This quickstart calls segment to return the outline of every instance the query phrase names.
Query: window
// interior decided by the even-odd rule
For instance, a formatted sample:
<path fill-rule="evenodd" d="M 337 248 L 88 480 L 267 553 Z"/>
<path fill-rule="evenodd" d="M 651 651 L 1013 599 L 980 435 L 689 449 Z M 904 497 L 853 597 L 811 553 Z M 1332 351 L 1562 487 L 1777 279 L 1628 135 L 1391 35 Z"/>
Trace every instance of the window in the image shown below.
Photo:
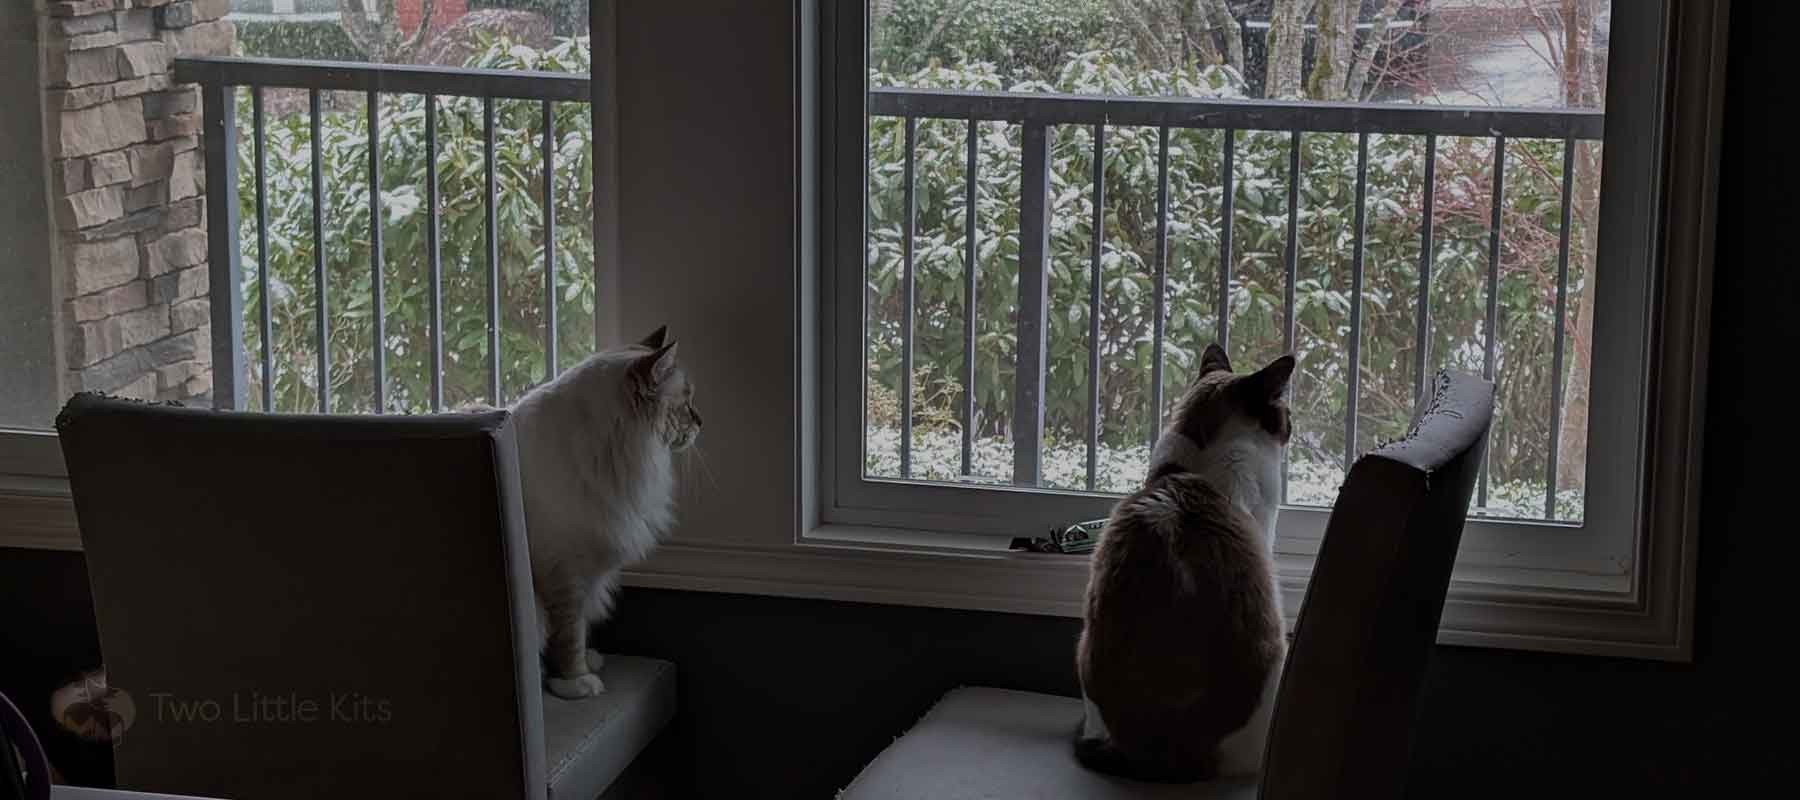
<path fill-rule="evenodd" d="M 1149 450 L 1207 343 L 1221 341 L 1242 369 L 1293 351 L 1302 363 L 1290 400 L 1296 426 L 1287 464 L 1287 500 L 1296 507 L 1328 508 L 1350 461 L 1379 442 L 1402 436 L 1431 373 L 1444 366 L 1484 375 L 1498 384 L 1497 421 L 1474 515 L 1579 525 L 1585 509 L 1586 470 L 1607 59 L 1612 10 L 1609 0 L 1365 4 L 1305 15 L 1300 2 L 1218 4 L 1215 18 L 1187 19 L 1181 3 L 1106 4 L 1081 0 L 1011 0 L 975 8 L 921 0 L 871 6 L 863 320 L 862 479 L 1123 494 L 1145 474 Z"/>
<path fill-rule="evenodd" d="M 251 74 L 224 69 L 217 78 L 237 87 L 237 206 L 242 360 L 227 377 L 235 408 L 348 413 L 416 413 L 476 403 L 505 404 L 593 350 L 597 336 L 592 121 L 586 88 L 591 58 L 587 0 L 328 0 L 236 0 L 231 18 L 238 26 L 234 54 L 255 59 L 288 59 L 571 74 L 580 82 L 502 91 L 447 71 L 417 81 L 412 91 L 322 91 L 315 109 L 308 85 L 321 73 L 261 87 L 265 131 L 258 151 Z M 380 236 L 371 236 L 369 142 L 380 142 Z M 489 248 L 486 132 L 490 110 L 493 129 L 493 246 Z M 320 140 L 319 219 L 315 225 L 310 161 L 315 129 Z M 270 321 L 261 320 L 265 289 Z M 433 140 L 426 141 L 428 109 Z"/>
<path fill-rule="evenodd" d="M 11 84 L 8 106 L 36 111 L 8 118 L 7 178 L 27 190 L 9 194 L 2 239 L 23 257 L 0 284 L 0 505 L 9 489 L 61 495 L 62 465 L 49 427 L 68 395 L 90 389 L 141 399 L 284 412 L 415 413 L 476 402 L 504 404 L 590 352 L 610 333 L 599 269 L 610 245 L 595 204 L 610 188 L 594 179 L 611 107 L 591 108 L 589 0 L 237 0 L 161 9 L 8 9 L 0 57 L 30 79 Z M 204 133 L 229 129 L 216 153 Z"/>
<path fill-rule="evenodd" d="M 139 398 L 279 411 L 413 412 L 472 402 L 504 403 L 592 350 L 601 327 L 596 312 L 594 138 L 589 86 L 588 0 L 235 0 L 203 7 L 50 17 L 46 11 L 20 10 L 17 22 L 34 30 L 3 50 L 35 79 L 20 84 L 16 107 L 43 108 L 44 117 L 21 118 L 16 184 L 35 188 L 9 198 L 8 239 L 27 249 L 26 268 L 7 276 L 0 427 L 43 430 L 70 392 L 95 389 Z M 205 172 L 200 132 L 224 117 L 235 121 L 230 167 Z M 469 79 L 470 69 L 557 73 L 508 83 Z M 209 214 L 235 229 L 222 247 L 236 258 L 226 265 L 201 218 Z M 227 88 L 234 108 L 225 109 L 194 83 Z M 383 91 L 346 91 L 334 68 Z M 236 55 L 247 62 L 195 66 L 195 59 Z M 100 129 L 88 136 L 56 135 L 62 127 Z M 370 62 L 365 66 L 326 68 L 320 61 Z M 145 74 L 172 87 L 149 94 Z M 486 143 L 492 143 L 493 183 L 487 184 Z M 303 62 L 268 70 L 272 59 Z"/>
<path fill-rule="evenodd" d="M 1379 36 L 1363 80 L 1377 87 L 1368 130 L 1330 131 L 1313 113 L 1226 123 L 1143 113 L 1208 103 L 1238 113 L 1257 99 L 1270 71 L 1258 63 L 1309 73 L 1307 48 L 1273 59 L 1266 38 L 1275 29 L 1317 39 L 1318 22 L 1277 15 L 1286 3 L 1224 4 L 1243 30 L 1243 69 L 1212 69 L 1212 78 L 1149 98 L 1162 89 L 1127 87 L 1136 96 L 1108 101 L 1093 116 L 1094 95 L 1047 96 L 1077 118 L 1042 125 L 1045 424 L 1035 454 L 1037 480 L 1014 482 L 1020 449 L 1010 421 L 1019 397 L 1014 345 L 1027 100 L 1003 94 L 997 110 L 976 121 L 976 386 L 989 394 L 966 418 L 962 408 L 964 244 L 955 214 L 966 198 L 968 109 L 917 104 L 968 103 L 978 96 L 932 84 L 877 83 L 871 92 L 871 65 L 910 79 L 944 74 L 963 54 L 981 54 L 993 65 L 976 91 L 1008 89 L 1014 68 L 991 42 L 922 14 L 961 9 L 1018 27 L 1035 25 L 1045 49 L 1087 57 L 1101 83 L 1130 35 L 1037 10 L 1046 6 L 909 0 L 874 4 L 896 26 L 913 26 L 915 39 L 870 37 L 871 14 L 862 4 L 797 0 L 793 16 L 735 7 L 697 16 L 678 4 L 639 4 L 628 14 L 595 18 L 595 49 L 619 63 L 595 71 L 594 100 L 617 97 L 629 136 L 609 136 L 603 100 L 595 108 L 594 174 L 617 182 L 628 204 L 595 185 L 595 301 L 631 303 L 594 312 L 630 331 L 668 323 L 706 396 L 730 398 L 730 410 L 708 415 L 704 462 L 684 477 L 680 532 L 625 582 L 667 587 L 1031 613 L 1079 615 L 1086 562 L 1078 558 L 1008 551 L 1009 537 L 1104 514 L 1140 436 L 1148 441 L 1147 365 L 1125 370 L 1103 344 L 1100 375 L 1123 371 L 1099 420 L 1094 492 L 1087 488 L 1090 161 L 1094 123 L 1105 123 L 1103 275 L 1133 275 L 1136 264 L 1165 264 L 1164 401 L 1181 385 L 1179 349 L 1216 334 L 1224 231 L 1231 231 L 1226 327 L 1235 358 L 1257 359 L 1286 346 L 1286 174 L 1302 175 L 1296 275 L 1342 282 L 1356 270 L 1306 225 L 1338 225 L 1339 241 L 1350 242 L 1361 133 L 1369 133 L 1362 293 L 1325 285 L 1360 301 L 1359 327 L 1344 309 L 1323 306 L 1329 329 L 1295 331 L 1324 364 L 1349 364 L 1349 328 L 1361 328 L 1354 437 L 1347 401 L 1334 398 L 1329 374 L 1313 378 L 1315 440 L 1293 456 L 1328 471 L 1341 463 L 1343 441 L 1365 446 L 1403 415 L 1395 409 L 1421 370 L 1392 351 L 1413 341 L 1421 234 L 1403 223 L 1424 180 L 1391 154 L 1408 153 L 1441 108 L 1403 102 L 1402 75 L 1446 8 L 1489 8 L 1487 0 L 1405 4 Z M 1586 447 L 1596 469 L 1557 471 L 1583 477 L 1579 503 L 1558 505 L 1554 521 L 1539 512 L 1536 490 L 1522 503 L 1509 486 L 1549 471 L 1548 439 L 1522 435 L 1517 463 L 1491 465 L 1489 510 L 1464 536 L 1462 556 L 1443 622 L 1443 639 L 1471 643 L 1665 658 L 1682 658 L 1689 643 L 1698 434 L 1697 377 L 1704 375 L 1711 171 L 1717 140 L 1724 15 L 1716 3 L 1615 2 L 1606 30 L 1604 116 L 1598 137 L 1578 127 L 1508 131 L 1504 198 L 1536 190 L 1536 234 L 1498 262 L 1502 280 L 1523 270 L 1543 278 L 1544 248 L 1560 244 L 1560 139 L 1600 139 L 1599 224 L 1581 229 L 1594 238 L 1592 261 L 1572 242 L 1564 322 L 1596 307 Z M 1428 301 L 1443 309 L 1424 350 L 1432 369 L 1439 363 L 1483 366 L 1487 304 L 1441 294 L 1454 286 L 1485 293 L 1491 196 L 1482 159 L 1470 156 L 1460 218 L 1434 192 L 1433 282 Z M 77 546 L 52 436 L 0 434 L 0 542 Z M 242 311 L 221 316 L 245 328 L 243 337 L 164 336 L 215 351 L 220 342 L 243 342 L 245 406 L 261 403 L 252 193 L 240 188 L 236 207 Z M 1291 481 L 1290 508 L 1283 514 L 1278 563 L 1291 600 L 1302 590 L 1325 516 L 1318 475 Z M 40 353 L 67 353 L 65 220 L 41 211 L 38 240 L 51 248 L 52 280 L 43 291 L 53 316 Z M 117 192 L 121 216 L 130 181 L 104 169 L 69 172 L 51 155 L 41 178 L 58 213 L 111 211 L 110 203 L 68 204 L 68 179 L 105 178 L 95 197 Z M 360 382 L 330 396 L 361 407 L 373 406 L 371 327 L 327 316 L 336 331 L 352 331 L 333 358 L 361 359 Z M 387 351 L 389 404 L 422 396 L 396 382 L 417 359 L 422 325 L 401 315 L 387 319 L 411 349 Z M 1481 153 L 1488 127 L 1439 132 L 1434 186 L 1458 175 L 1455 147 Z M 1103 285 L 1098 321 L 1142 320 L 1156 292 Z M 913 238 L 894 211 L 904 204 L 906 116 L 913 116 Z M 6 316 L 14 283 L 0 291 L 1 351 L 25 340 L 23 317 Z M 1517 306 L 1501 304 L 1494 367 L 1504 381 L 1515 357 L 1505 316 Z M 132 273 L 152 290 L 193 291 L 195 272 Z M 899 361 L 913 331 L 913 371 L 922 377 L 903 416 Z M 1366 43 L 1378 28 L 1366 2 L 1338 45 Z M 1170 214 L 1153 213 L 1162 164 L 1188 164 L 1170 170 Z M 361 254 L 331 275 L 331 287 L 370 275 Z M 900 471 L 900 419 L 914 426 L 910 476 Z M 1102 14 L 1114 6 L 1159 6 L 1073 0 L 1057 7 Z M 904 302 L 904 242 L 913 249 L 913 303 Z M 387 136 L 418 134 L 415 116 L 381 124 Z M 962 470 L 962 419 L 973 419 L 971 469 Z M 49 117 L 18 129 L 44 131 L 46 145 L 61 142 Z M 80 373 L 56 366 L 65 385 L 43 407 L 52 410 Z M 1540 109 L 1551 118 L 1592 118 L 1596 110 Z M 1213 98 L 1228 85 L 1251 87 L 1249 100 Z M 1301 170 L 1281 158 L 1301 130 Z M 1158 63 L 1188 69 L 1181 41 Z M 1547 304 L 1530 323 L 1554 331 L 1555 307 Z M 388 228 L 389 257 L 415 250 Z M 1503 231 L 1533 231 L 1503 206 Z M 1155 220 L 1165 218 L 1165 258 L 1156 258 Z M 866 416 L 893 431 L 870 445 Z M 390 275 L 388 304 L 414 270 Z M 1239 301 L 1254 280 L 1279 288 Z M 510 349 L 538 370 L 543 351 Z M 47 93 L 37 89 L 11 106 L 29 109 Z M 276 387 L 306 365 L 276 367 Z M 346 226 L 367 220 L 360 205 L 345 211 Z M 889 148 L 870 161 L 871 132 Z M 166 371 L 183 388 L 202 376 Z M 517 329 L 527 342 L 539 340 L 537 324 Z M 1231 46 L 1215 33 L 1210 41 L 1231 60 Z M 1390 196 L 1405 214 L 1369 199 Z M 1575 345 L 1565 329 L 1565 371 Z M 1219 169 L 1230 140 L 1233 170 Z M 1179 30 L 1181 16 L 1150 29 Z M 1489 91 L 1485 83 L 1465 81 L 1462 90 Z M 0 375 L 0 397 L 17 385 Z"/>
<path fill-rule="evenodd" d="M 1443 366 L 1490 376 L 1498 386 L 1497 418 L 1457 577 L 1463 585 L 1631 593 L 1639 584 L 1653 291 L 1658 253 L 1659 142 L 1641 132 L 1661 129 L 1667 7 L 1592 0 L 1505 0 L 1339 4 L 1325 19 L 1303 2 L 1132 3 L 1026 0 L 977 4 L 916 0 L 842 10 L 830 27 L 833 201 L 827 262 L 824 523 L 936 534 L 1019 537 L 1101 515 L 1144 474 L 1149 444 L 1207 342 L 1223 341 L 1240 370 L 1292 350 L 1302 363 L 1290 400 L 1295 424 L 1278 545 L 1284 575 L 1303 578 L 1343 472 L 1358 454 L 1403 433 L 1428 376 Z"/>

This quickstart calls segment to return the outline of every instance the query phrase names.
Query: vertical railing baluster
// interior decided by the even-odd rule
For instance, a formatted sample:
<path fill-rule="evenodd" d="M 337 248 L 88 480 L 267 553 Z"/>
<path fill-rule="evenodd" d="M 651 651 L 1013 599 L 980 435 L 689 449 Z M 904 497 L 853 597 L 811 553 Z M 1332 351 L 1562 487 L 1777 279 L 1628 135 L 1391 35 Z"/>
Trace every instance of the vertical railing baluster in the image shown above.
<path fill-rule="evenodd" d="M 1151 364 L 1151 403 L 1149 443 L 1153 449 L 1161 434 L 1164 400 L 1164 381 L 1163 370 L 1166 306 L 1167 243 L 1169 159 L 1169 129 L 1164 126 L 1158 128 L 1157 186 L 1155 247 L 1153 273 L 1154 292 L 1152 329 L 1153 341 Z"/>
<path fill-rule="evenodd" d="M 1301 132 L 1297 130 L 1291 133 L 1288 167 L 1287 217 L 1284 260 L 1285 270 L 1284 311 L 1284 352 L 1293 353 L 1297 343 L 1296 294 L 1299 245 L 1298 240 L 1298 216 L 1301 179 Z"/>
<path fill-rule="evenodd" d="M 425 143 L 426 147 L 425 168 L 426 174 L 428 305 L 431 347 L 430 359 L 431 409 L 435 412 L 441 411 L 443 403 L 443 359 L 440 203 L 437 170 L 437 133 L 436 96 L 427 94 L 425 98 Z"/>
<path fill-rule="evenodd" d="M 1105 124 L 1095 124 L 1092 129 L 1093 143 L 1093 187 L 1092 232 L 1090 254 L 1090 280 L 1088 304 L 1088 415 L 1086 433 L 1086 489 L 1096 489 L 1100 422 L 1100 321 L 1102 274 L 1102 252 L 1104 243 L 1105 195 L 1104 186 Z"/>
<path fill-rule="evenodd" d="M 913 338 L 915 318 L 915 239 L 916 211 L 915 178 L 916 118 L 909 116 L 904 119 L 903 191 L 904 197 L 904 214 L 902 224 L 902 344 L 900 374 L 901 458 L 900 469 L 902 478 L 910 478 L 912 474 L 911 462 L 913 426 L 913 402 L 912 381 L 914 347 Z"/>
<path fill-rule="evenodd" d="M 1284 261 L 1285 271 L 1284 294 L 1284 353 L 1295 354 L 1297 335 L 1297 299 L 1296 294 L 1298 254 L 1298 219 L 1302 133 L 1298 129 L 1291 132 L 1288 160 L 1287 218 Z M 1289 484 L 1288 473 L 1288 455 L 1284 447 L 1282 457 L 1282 503 L 1287 501 Z"/>
<path fill-rule="evenodd" d="M 1425 141 L 1426 145 L 1424 180 L 1422 202 L 1421 242 L 1416 320 L 1414 379 L 1414 408 L 1422 408 L 1423 395 L 1427 381 L 1426 373 L 1428 361 L 1430 318 L 1430 297 L 1434 250 L 1435 183 L 1437 138 L 1435 134 L 1428 134 Z"/>
<path fill-rule="evenodd" d="M 1022 126 L 1020 245 L 1018 276 L 1018 314 L 1016 328 L 1017 356 L 1013 427 L 1015 484 L 1033 486 L 1039 484 L 1043 425 L 1047 291 L 1049 176 L 1047 124 L 1028 120 Z"/>
<path fill-rule="evenodd" d="M 1497 365 L 1498 288 L 1501 251 L 1501 233 L 1503 220 L 1504 172 L 1507 137 L 1501 135 L 1494 138 L 1493 183 L 1486 292 L 1486 311 L 1484 329 L 1484 346 L 1483 377 L 1494 382 Z M 1489 484 L 1488 463 L 1492 457 L 1485 457 L 1479 468 L 1477 508 L 1487 507 Z"/>
<path fill-rule="evenodd" d="M 1567 303 L 1568 277 L 1572 229 L 1573 184 L 1576 142 L 1572 139 L 1564 139 L 1563 146 L 1562 196 L 1561 200 L 1552 374 L 1551 418 L 1546 483 L 1545 516 L 1546 520 L 1555 520 L 1557 516 L 1556 506 L 1561 427 L 1563 412 L 1563 373 Z"/>
<path fill-rule="evenodd" d="M 556 153 L 553 110 L 552 102 L 544 99 L 541 103 L 542 128 L 541 157 L 543 164 L 543 184 L 545 303 L 546 381 L 555 378 L 558 372 L 557 295 L 555 253 L 556 227 L 554 174 Z"/>
<path fill-rule="evenodd" d="M 495 163 L 495 118 L 494 97 L 482 97 L 484 136 L 484 188 L 487 280 L 487 337 L 490 398 L 495 405 L 505 404 L 501 393 L 499 294 L 499 248 L 497 236 L 497 193 Z"/>
<path fill-rule="evenodd" d="M 381 216 L 381 160 L 380 149 L 379 92 L 369 91 L 367 97 L 369 206 L 373 348 L 374 412 L 378 414 L 386 412 L 385 369 L 385 347 L 383 253 L 383 228 Z"/>
<path fill-rule="evenodd" d="M 977 146 L 978 124 L 972 117 L 967 124 L 965 179 L 965 237 L 964 292 L 963 393 L 961 405 L 962 431 L 960 475 L 971 475 L 973 470 L 972 457 L 975 415 L 975 358 L 978 255 L 976 236 L 977 174 Z"/>
<path fill-rule="evenodd" d="M 1362 300 L 1364 277 L 1369 133 L 1358 134 L 1357 177 L 1355 200 L 1352 264 L 1352 283 L 1350 303 L 1350 335 L 1348 350 L 1349 366 L 1345 426 L 1345 453 L 1344 468 L 1347 475 L 1355 459 L 1357 450 L 1358 410 L 1358 396 L 1360 392 L 1360 351 Z"/>
<path fill-rule="evenodd" d="M 318 413 L 329 413 L 331 409 L 328 296 L 328 279 L 325 256 L 323 173 L 321 114 L 321 91 L 312 88 L 309 93 L 311 180 L 313 259 L 316 295 L 315 310 L 315 328 L 316 336 Z"/>
<path fill-rule="evenodd" d="M 258 254 L 257 258 L 260 325 L 261 409 L 264 413 L 273 411 L 274 385 L 272 350 L 272 321 L 269 294 L 268 222 L 265 113 L 262 87 L 252 87 L 253 134 Z"/>
<path fill-rule="evenodd" d="M 245 405 L 241 262 L 238 243 L 236 93 L 237 87 L 226 84 L 206 84 L 203 89 L 205 125 L 203 137 L 207 193 L 208 278 L 211 291 L 210 313 L 213 374 L 213 406 L 222 409 L 242 409 Z"/>
<path fill-rule="evenodd" d="M 1233 228 L 1235 200 L 1235 148 L 1236 130 L 1226 128 L 1223 133 L 1221 172 L 1222 197 L 1220 237 L 1220 262 L 1219 266 L 1216 335 L 1217 342 L 1226 352 L 1230 352 L 1229 335 L 1230 291 L 1233 269 Z"/>

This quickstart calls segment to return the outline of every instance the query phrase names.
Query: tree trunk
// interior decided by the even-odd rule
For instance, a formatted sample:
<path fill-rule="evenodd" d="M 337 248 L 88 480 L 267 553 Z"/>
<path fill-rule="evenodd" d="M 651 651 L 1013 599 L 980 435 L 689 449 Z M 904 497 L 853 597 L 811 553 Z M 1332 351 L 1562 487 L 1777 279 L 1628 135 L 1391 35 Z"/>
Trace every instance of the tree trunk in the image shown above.
<path fill-rule="evenodd" d="M 1569 373 L 1562 400 L 1564 408 L 1558 439 L 1557 489 L 1581 488 L 1585 483 L 1593 340 L 1593 307 L 1597 299 L 1597 270 L 1591 267 L 1586 272 L 1580 300 L 1569 308 L 1571 330 L 1568 345 Z M 1592 51 L 1595 0 L 1562 0 L 1564 33 L 1562 65 L 1566 106 L 1581 108 L 1602 108 L 1604 96 Z M 1585 144 L 1577 149 L 1574 211 L 1582 226 L 1582 236 L 1570 245 L 1580 248 L 1571 255 L 1592 266 L 1597 241 L 1600 185 L 1600 147 Z"/>
<path fill-rule="evenodd" d="M 1304 23 L 1316 0 L 1275 0 L 1271 10 L 1271 23 L 1265 39 L 1265 96 L 1274 99 L 1298 99 L 1302 97 L 1302 80 L 1303 54 L 1306 37 Z"/>
<path fill-rule="evenodd" d="M 1316 17 L 1318 32 L 1314 67 L 1308 81 L 1308 99 L 1326 101 L 1344 100 L 1354 41 L 1354 24 L 1358 6 L 1355 0 L 1319 0 Z"/>

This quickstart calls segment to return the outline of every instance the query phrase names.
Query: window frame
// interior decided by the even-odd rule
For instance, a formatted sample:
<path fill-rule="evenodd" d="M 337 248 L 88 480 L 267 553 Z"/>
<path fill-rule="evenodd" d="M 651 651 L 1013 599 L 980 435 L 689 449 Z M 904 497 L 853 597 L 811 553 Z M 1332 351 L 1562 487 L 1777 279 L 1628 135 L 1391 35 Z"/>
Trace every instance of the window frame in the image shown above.
<path fill-rule="evenodd" d="M 1701 396 L 1685 388 L 1704 376 L 1705 329 L 1720 88 L 1722 77 L 1725 4 L 1660 1 L 1613 9 L 1597 270 L 1606 277 L 1598 282 L 1591 407 L 1611 410 L 1589 419 L 1589 451 L 1610 467 L 1590 470 L 1583 524 L 1472 518 L 1465 531 L 1445 620 L 1446 641 L 1508 641 L 1532 647 L 1686 658 L 1692 646 L 1688 612 L 1665 606 L 1671 598 L 1691 606 L 1693 503 Z M 1096 493 L 874 478 L 863 475 L 864 307 L 866 160 L 866 3 L 826 4 L 821 27 L 824 176 L 820 319 L 818 526 L 800 537 L 800 542 L 890 546 L 935 551 L 1002 549 L 1008 536 L 1035 535 L 1072 520 L 1104 517 L 1115 497 Z M 1313 507 L 1283 506 L 1277 542 L 1278 568 L 1289 595 L 1301 594 L 1330 511 Z M 1577 641 L 1554 642 L 1545 624 L 1521 623 L 1527 603 L 1539 606 Z M 1683 505 L 1658 489 L 1675 477 Z M 1523 638 L 1506 631 L 1526 624 Z"/>

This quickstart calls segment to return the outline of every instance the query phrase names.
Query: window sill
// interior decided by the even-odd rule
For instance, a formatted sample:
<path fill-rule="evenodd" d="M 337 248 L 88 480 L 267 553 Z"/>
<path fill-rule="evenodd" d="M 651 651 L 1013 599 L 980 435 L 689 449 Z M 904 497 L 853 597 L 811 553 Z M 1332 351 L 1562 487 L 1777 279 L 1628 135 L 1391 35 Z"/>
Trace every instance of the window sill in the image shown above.
<path fill-rule="evenodd" d="M 626 572 L 624 583 L 632 586 L 1080 618 L 1088 573 L 1087 557 L 1010 551 L 993 538 L 829 525 L 815 528 L 785 546 L 685 538 L 665 544 L 650 561 Z M 1459 563 L 1439 631 L 1440 644 L 1685 661 L 1688 651 L 1662 618 L 1649 612 L 1631 589 L 1630 577 Z M 1298 612 L 1313 563 L 1310 554 L 1278 553 L 1277 564 L 1289 620 Z"/>

